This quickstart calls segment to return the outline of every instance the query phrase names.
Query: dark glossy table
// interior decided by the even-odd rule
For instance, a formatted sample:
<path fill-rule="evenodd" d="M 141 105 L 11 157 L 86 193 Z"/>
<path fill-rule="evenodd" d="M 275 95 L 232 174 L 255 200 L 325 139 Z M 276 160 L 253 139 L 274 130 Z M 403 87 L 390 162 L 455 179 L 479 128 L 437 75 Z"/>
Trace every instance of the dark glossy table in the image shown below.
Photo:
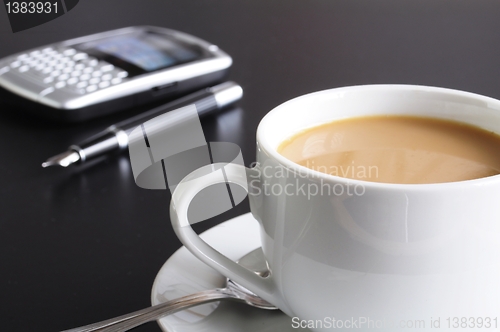
<path fill-rule="evenodd" d="M 188 32 L 217 44 L 233 56 L 234 65 L 229 78 L 243 85 L 245 96 L 238 106 L 202 121 L 207 141 L 227 141 L 241 146 L 247 166 L 255 159 L 255 132 L 259 121 L 269 110 L 292 97 L 318 90 L 349 85 L 391 83 L 430 85 L 460 89 L 500 98 L 500 2 L 480 0 L 423 0 L 419 1 L 381 0 L 290 0 L 272 1 L 118 0 L 82 1 L 72 11 L 49 23 L 15 34 L 11 32 L 4 9 L 0 9 L 0 57 L 52 42 L 130 25 L 157 25 Z M 0 104 L 0 308 L 0 331 L 57 331 L 105 319 L 148 306 L 152 284 L 159 267 L 181 246 L 170 226 L 168 210 L 170 196 L 168 192 L 139 189 L 134 182 L 127 154 L 83 167 L 41 169 L 41 162 L 83 138 L 131 114 L 135 110 L 82 124 L 65 125 L 33 118 L 12 107 Z M 234 209 L 197 226 L 199 232 L 248 211 L 248 205 L 244 203 Z M 159 327 L 154 323 L 140 327 L 136 331 L 160 331 Z"/>

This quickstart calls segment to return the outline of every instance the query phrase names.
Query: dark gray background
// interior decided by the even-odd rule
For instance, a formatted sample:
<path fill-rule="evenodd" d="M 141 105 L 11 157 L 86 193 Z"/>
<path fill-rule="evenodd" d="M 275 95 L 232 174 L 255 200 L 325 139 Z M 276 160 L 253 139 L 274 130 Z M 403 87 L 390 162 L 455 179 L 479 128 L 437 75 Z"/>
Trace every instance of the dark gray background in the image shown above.
<path fill-rule="evenodd" d="M 460 89 L 500 98 L 500 2 L 491 0 L 422 0 L 416 1 L 386 0 L 283 0 L 279 1 L 257 0 L 248 1 L 216 0 L 205 1 L 185 0 L 84 0 L 64 16 L 40 26 L 16 34 L 12 34 L 4 9 L 0 8 L 0 57 L 52 42 L 130 25 L 157 25 L 185 31 L 217 44 L 233 56 L 234 63 L 230 78 L 243 86 L 245 94 L 238 107 L 203 122 L 207 141 L 228 141 L 241 145 L 247 166 L 255 159 L 255 132 L 259 121 L 267 111 L 288 99 L 312 91 L 349 85 L 380 83 L 420 84 Z M 168 214 L 169 194 L 164 191 L 150 191 L 135 187 L 127 155 L 84 167 L 41 169 L 40 163 L 73 143 L 127 115 L 123 114 L 76 125 L 63 125 L 32 118 L 14 108 L 0 104 L 0 313 L 0 330 L 5 331 L 57 331 L 93 322 L 148 306 L 154 277 L 164 262 L 181 245 L 171 230 Z M 242 204 L 230 212 L 197 226 L 200 231 L 229 218 L 248 211 L 248 204 Z M 137 331 L 160 331 L 155 323 L 141 327 Z"/>

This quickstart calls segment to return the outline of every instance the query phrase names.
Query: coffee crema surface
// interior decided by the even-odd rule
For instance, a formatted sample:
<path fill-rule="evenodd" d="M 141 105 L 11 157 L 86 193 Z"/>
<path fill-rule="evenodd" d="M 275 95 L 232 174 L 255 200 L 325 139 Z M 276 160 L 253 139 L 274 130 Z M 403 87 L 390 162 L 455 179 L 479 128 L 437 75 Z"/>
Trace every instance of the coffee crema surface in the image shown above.
<path fill-rule="evenodd" d="M 477 127 L 449 120 L 411 116 L 386 115 L 361 117 L 338 120 L 307 129 L 289 138 L 280 144 L 278 151 L 281 155 L 298 164 L 320 172 L 347 178 L 375 182 L 405 184 L 423 184 L 453 182 L 481 178 L 500 174 L 500 136 Z"/>

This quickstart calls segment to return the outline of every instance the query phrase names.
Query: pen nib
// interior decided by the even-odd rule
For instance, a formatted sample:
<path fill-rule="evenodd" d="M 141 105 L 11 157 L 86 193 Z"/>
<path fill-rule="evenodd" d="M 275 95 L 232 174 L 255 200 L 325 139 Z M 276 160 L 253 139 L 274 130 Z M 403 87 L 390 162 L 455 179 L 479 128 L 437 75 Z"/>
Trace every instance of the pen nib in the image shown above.
<path fill-rule="evenodd" d="M 55 165 L 60 165 L 58 166 L 66 167 L 80 160 L 80 157 L 78 153 L 74 151 L 67 151 L 65 152 L 60 154 L 53 157 L 49 158 L 46 162 L 42 163 L 42 167 L 46 168 L 47 167 Z"/>

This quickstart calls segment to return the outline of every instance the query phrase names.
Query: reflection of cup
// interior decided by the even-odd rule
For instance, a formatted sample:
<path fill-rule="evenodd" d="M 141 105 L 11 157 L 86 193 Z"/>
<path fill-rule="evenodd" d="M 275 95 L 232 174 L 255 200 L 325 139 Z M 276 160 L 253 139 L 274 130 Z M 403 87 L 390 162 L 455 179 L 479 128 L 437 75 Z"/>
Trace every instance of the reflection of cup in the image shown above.
<path fill-rule="evenodd" d="M 250 170 L 231 164 L 223 166 L 225 178 L 248 189 L 252 213 L 261 224 L 262 246 L 272 274 L 265 280 L 234 263 L 204 243 L 192 230 L 187 219 L 187 208 L 191 199 L 203 188 L 219 182 L 220 176 L 207 174 L 202 168 L 191 175 L 192 181 L 181 183 L 172 196 L 171 217 L 174 228 L 181 241 L 199 258 L 223 274 L 248 288 L 279 307 L 299 324 L 314 329 L 400 330 L 409 326 L 423 330 L 436 329 L 439 320 L 441 330 L 453 328 L 457 317 L 460 324 L 467 318 L 466 327 L 474 328 L 473 321 L 489 317 L 491 327 L 495 329 L 493 319 L 499 315 L 500 299 L 500 176 L 451 183 L 410 185 L 377 183 L 346 179 L 321 173 L 295 164 L 277 153 L 276 149 L 281 142 L 302 129 L 341 118 L 367 115 L 388 114 L 416 115 L 457 120 L 500 134 L 500 101 L 469 93 L 439 88 L 416 86 L 381 85 L 341 88 L 314 93 L 297 98 L 280 105 L 263 118 L 257 132 L 257 167 Z"/>

